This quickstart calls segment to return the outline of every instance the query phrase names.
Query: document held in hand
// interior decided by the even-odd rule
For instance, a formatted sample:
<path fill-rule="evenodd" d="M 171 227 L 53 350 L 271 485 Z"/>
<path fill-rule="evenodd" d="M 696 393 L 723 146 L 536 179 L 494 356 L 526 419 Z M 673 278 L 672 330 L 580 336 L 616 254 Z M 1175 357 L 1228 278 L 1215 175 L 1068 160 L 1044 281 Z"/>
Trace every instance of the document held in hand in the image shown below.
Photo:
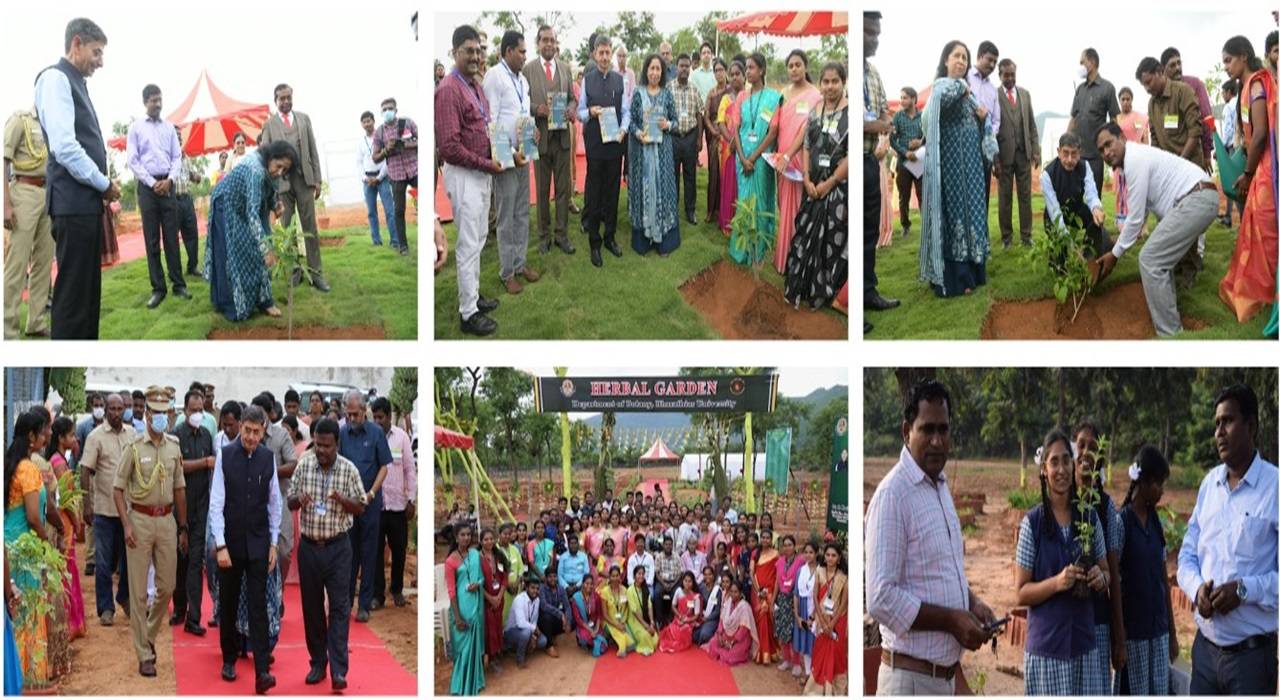
<path fill-rule="evenodd" d="M 663 139 L 663 131 L 660 126 L 659 120 L 664 117 L 662 113 L 655 109 L 646 112 L 645 117 L 645 132 L 648 138 L 649 143 L 662 143 Z"/>
<path fill-rule="evenodd" d="M 514 154 L 509 134 L 498 126 L 498 122 L 494 121 L 490 123 L 488 128 L 491 147 L 492 159 L 500 164 L 501 168 L 506 169 L 514 167 Z"/>
<path fill-rule="evenodd" d="M 620 140 L 620 127 L 619 120 L 616 109 L 612 107 L 603 107 L 598 120 L 600 126 L 601 140 L 607 143 L 612 142 L 616 142 Z"/>
<path fill-rule="evenodd" d="M 563 92 L 553 92 L 549 94 L 550 103 L 549 107 L 550 113 L 548 117 L 548 129 L 553 131 L 558 130 L 563 130 L 568 128 L 568 121 L 566 117 L 567 101 L 567 93 Z"/>
<path fill-rule="evenodd" d="M 516 126 L 520 141 L 520 150 L 524 155 L 527 160 L 534 161 L 539 160 L 539 148 L 534 136 L 538 133 L 535 118 L 528 116 L 517 117 Z"/>

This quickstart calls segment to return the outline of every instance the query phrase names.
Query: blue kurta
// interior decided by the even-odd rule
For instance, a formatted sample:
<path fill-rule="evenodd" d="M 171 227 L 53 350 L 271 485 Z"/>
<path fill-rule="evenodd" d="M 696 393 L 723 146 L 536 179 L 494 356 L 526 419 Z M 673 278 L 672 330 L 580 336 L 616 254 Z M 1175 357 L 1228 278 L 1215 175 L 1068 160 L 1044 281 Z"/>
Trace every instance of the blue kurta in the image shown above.
<path fill-rule="evenodd" d="M 672 95 L 668 89 L 662 88 L 656 96 L 651 96 L 645 87 L 638 87 L 633 93 L 630 108 L 632 126 L 628 141 L 628 211 L 632 228 L 632 248 L 643 256 L 656 246 L 660 254 L 669 254 L 680 245 L 679 219 L 677 213 L 677 190 L 673 156 L 673 137 L 670 131 L 664 132 L 662 142 L 645 144 L 638 139 L 638 134 L 645 129 L 647 116 L 651 110 L 665 117 L 671 126 L 676 123 L 676 112 Z"/>
<path fill-rule="evenodd" d="M 756 160 L 751 174 L 747 174 L 741 161 L 737 161 L 738 206 L 751 196 L 755 195 L 755 209 L 758 213 L 773 214 L 773 218 L 759 218 L 756 223 L 763 236 L 751 250 L 737 248 L 741 232 L 735 229 L 732 234 L 729 249 L 730 258 L 741 264 L 754 264 L 765 258 L 773 245 L 776 233 L 778 208 L 777 203 L 777 189 L 774 169 L 761 157 Z M 775 119 L 782 98 L 780 92 L 768 87 L 762 89 L 743 100 L 740 110 L 741 120 L 738 135 L 743 153 L 749 157 L 766 138 L 771 124 Z M 761 151 L 761 155 L 774 152 L 776 143 Z"/>
<path fill-rule="evenodd" d="M 260 158 L 255 156 L 245 159 L 228 173 L 216 186 L 211 196 L 205 262 L 205 276 L 209 283 L 211 301 L 215 309 L 232 321 L 246 320 L 256 309 L 266 309 L 274 305 L 271 288 L 270 272 L 265 262 L 266 252 L 269 246 L 270 228 L 268 215 L 275 195 L 271 181 Z"/>

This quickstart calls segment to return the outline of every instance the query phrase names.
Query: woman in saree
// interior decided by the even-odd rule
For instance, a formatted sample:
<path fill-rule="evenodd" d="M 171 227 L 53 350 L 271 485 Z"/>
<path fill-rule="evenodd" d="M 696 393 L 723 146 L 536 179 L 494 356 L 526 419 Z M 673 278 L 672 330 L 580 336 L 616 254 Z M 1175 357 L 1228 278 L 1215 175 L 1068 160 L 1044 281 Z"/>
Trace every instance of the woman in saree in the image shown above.
<path fill-rule="evenodd" d="M 806 694 L 836 695 L 847 692 L 848 654 L 847 622 L 848 608 L 847 575 L 840 567 L 841 553 L 836 544 L 827 544 L 823 549 L 824 566 L 818 570 L 816 578 L 814 629 L 815 640 L 813 649 L 812 672 L 805 689 Z"/>
<path fill-rule="evenodd" d="M 803 666 L 803 660 L 794 650 L 791 643 L 795 629 L 796 618 L 795 614 L 794 591 L 797 573 L 804 564 L 804 560 L 795 552 L 795 538 L 789 534 L 780 539 L 780 554 L 775 561 L 777 593 L 774 602 L 773 614 L 774 636 L 778 643 L 782 659 L 779 670 L 786 671 Z"/>
<path fill-rule="evenodd" d="M 270 250 L 271 227 L 270 216 L 277 200 L 273 181 L 286 175 L 299 160 L 294 147 L 283 140 L 259 148 L 254 156 L 247 157 L 216 186 L 211 194 L 204 274 L 210 285 L 210 296 L 213 307 L 231 321 L 246 320 L 258 309 L 276 318 L 282 314 L 272 298 L 270 268 L 276 262 Z"/>
<path fill-rule="evenodd" d="M 680 245 L 679 219 L 677 215 L 677 194 L 673 155 L 673 138 L 669 132 L 675 123 L 676 111 L 672 93 L 666 86 L 666 72 L 662 59 L 655 53 L 645 59 L 640 75 L 644 83 L 632 92 L 630 111 L 632 118 L 628 144 L 628 211 L 632 227 L 632 249 L 642 256 L 655 249 L 665 258 Z M 647 132 L 650 119 L 655 120 L 662 134 L 660 141 L 652 140 Z M 616 510 L 611 516 L 617 518 Z"/>
<path fill-rule="evenodd" d="M 1219 296 L 1235 314 L 1239 322 L 1244 323 L 1277 301 L 1278 228 L 1276 202 L 1276 139 L 1273 122 L 1277 107 L 1277 84 L 1271 73 L 1255 54 L 1251 43 L 1245 36 L 1234 36 L 1222 48 L 1223 65 L 1229 77 L 1240 82 L 1238 119 L 1247 155 L 1244 171 L 1234 183 L 1237 194 L 1244 202 L 1235 250 L 1227 273 L 1219 285 Z"/>
<path fill-rule="evenodd" d="M 450 602 L 451 635 L 453 654 L 453 668 L 449 693 L 455 695 L 476 695 L 485 687 L 483 666 L 484 646 L 484 622 L 482 593 L 483 575 L 479 552 L 473 546 L 473 532 L 470 524 L 460 524 L 455 532 L 455 541 L 445 563 L 445 580 Z"/>
<path fill-rule="evenodd" d="M 793 49 L 787 57 L 786 67 L 789 84 L 781 90 L 782 104 L 778 122 L 777 151 L 780 155 L 779 161 L 783 166 L 780 170 L 801 169 L 800 156 L 805 137 L 806 127 L 810 114 L 815 110 L 822 99 L 818 89 L 810 80 L 808 70 L 808 56 L 803 50 Z M 796 218 L 804 193 L 803 183 L 777 176 L 778 232 L 774 255 L 774 266 L 778 273 L 785 274 Z"/>
<path fill-rule="evenodd" d="M 571 597 L 574 631 L 579 646 L 590 651 L 593 657 L 600 657 L 608 647 L 608 640 L 605 635 L 604 604 L 595 590 L 596 578 L 589 573 L 583 576 L 580 588 Z"/>
<path fill-rule="evenodd" d="M 702 616 L 702 598 L 696 586 L 693 572 L 687 570 L 681 577 L 680 586 L 676 591 L 672 598 L 673 621 L 662 629 L 659 638 L 659 650 L 670 653 L 680 652 L 693 646 L 693 633 L 698 626 Z"/>
<path fill-rule="evenodd" d="M 603 552 L 597 559 L 594 566 L 597 575 L 601 577 L 607 577 L 609 571 L 615 567 L 621 567 L 624 562 L 623 559 L 615 554 L 615 548 L 613 539 L 604 539 Z"/>
<path fill-rule="evenodd" d="M 843 286 L 847 284 L 848 270 L 849 203 L 848 192 L 848 104 L 845 88 L 846 73 L 843 64 L 831 62 L 824 66 L 819 77 L 822 90 L 822 108 L 811 111 L 804 134 L 801 167 L 804 174 L 804 199 L 797 214 L 784 285 L 784 297 L 797 308 L 803 305 L 816 309 L 829 305 Z"/>
<path fill-rule="evenodd" d="M 627 628 L 631 637 L 635 642 L 635 650 L 646 657 L 656 651 L 658 632 L 654 625 L 655 619 L 649 586 L 644 583 L 647 579 L 645 566 L 635 566 L 633 581 L 638 582 L 627 587 L 626 593 L 630 615 L 627 622 Z"/>
<path fill-rule="evenodd" d="M 780 657 L 780 648 L 776 638 L 773 618 L 774 602 L 778 589 L 778 567 L 779 554 L 772 544 L 772 532 L 764 529 L 760 536 L 760 549 L 751 562 L 751 577 L 753 584 L 753 610 L 759 643 L 753 659 L 757 664 L 771 664 Z"/>
<path fill-rule="evenodd" d="M 43 416 L 34 412 L 20 414 L 16 419 L 11 442 L 5 453 L 5 523 L 4 540 L 6 549 L 12 547 L 19 537 L 29 532 L 57 547 L 59 543 L 50 539 L 45 520 L 48 497 L 39 469 L 31 459 L 31 455 L 45 446 L 44 431 L 48 423 Z M 28 686 L 45 684 L 50 678 L 48 646 L 48 616 L 38 614 L 15 621 L 14 637 L 18 648 L 24 682 Z M 12 579 L 17 586 L 21 595 L 40 595 L 38 582 L 25 575 L 15 575 Z"/>
<path fill-rule="evenodd" d="M 69 574 L 64 583 L 66 594 L 66 616 L 69 638 L 73 640 L 84 636 L 87 631 L 79 567 L 77 562 L 75 544 L 75 533 L 83 533 L 83 527 L 79 512 L 64 508 L 60 505 L 59 514 L 64 526 L 63 531 L 68 534 L 64 551 Z M 53 422 L 50 440 L 46 453 L 55 481 L 71 471 L 67 455 L 79 453 L 78 440 L 75 433 L 75 423 L 69 418 L 63 415 Z"/>
<path fill-rule="evenodd" d="M 754 265 L 763 260 L 774 243 L 777 226 L 777 192 L 775 171 L 762 157 L 774 151 L 778 133 L 781 94 L 766 85 L 766 58 L 757 51 L 746 58 L 746 76 L 749 86 L 739 108 L 740 120 L 736 145 L 738 190 L 736 207 L 743 207 L 749 200 L 753 202 L 756 215 L 755 225 L 757 236 L 753 242 L 746 239 L 747 232 L 738 228 L 733 230 L 729 246 L 729 257 L 739 264 Z"/>
<path fill-rule="evenodd" d="M 8 561 L 5 557 L 3 566 L 4 580 L 4 617 L 5 621 L 4 632 L 4 649 L 3 666 L 5 671 L 3 677 L 4 686 L 3 690 L 5 696 L 17 696 L 22 695 L 23 687 L 23 675 L 21 658 L 15 638 L 12 622 L 9 611 L 16 606 L 16 598 L 18 593 L 10 582 Z"/>
<path fill-rule="evenodd" d="M 923 115 L 926 151 L 923 185 L 924 201 L 921 206 L 922 232 L 920 255 L 920 276 L 938 296 L 950 297 L 969 293 L 986 282 L 985 262 L 990 252 L 987 209 L 983 183 L 984 173 L 982 145 L 988 114 L 970 93 L 965 77 L 971 64 L 969 49 L 961 42 L 953 39 L 943 50 L 930 96 Z"/>
<path fill-rule="evenodd" d="M 740 108 L 742 100 L 745 96 L 745 62 L 735 58 L 728 68 L 729 86 L 722 97 L 716 112 L 716 122 L 719 133 L 720 194 L 718 216 L 718 225 L 726 237 L 731 234 L 731 224 L 737 199 L 738 186 L 737 179 L 737 135 L 740 117 Z"/>
<path fill-rule="evenodd" d="M 707 212 L 705 223 L 717 222 L 721 185 L 721 134 L 718 122 L 721 101 L 728 92 L 728 65 L 722 58 L 716 57 L 713 61 L 713 73 L 717 84 L 708 92 L 704 111 L 702 125 L 707 137 L 708 176 L 707 195 Z"/>
<path fill-rule="evenodd" d="M 1277 83 L 1277 66 L 1280 62 L 1280 32 L 1273 30 L 1266 36 L 1265 45 L 1266 58 L 1264 68 L 1270 72 L 1273 84 Z M 1278 270 L 1276 282 L 1277 286 L 1277 298 L 1272 307 L 1270 320 L 1263 330 L 1264 337 L 1275 339 L 1280 336 L 1280 270 Z M 1273 141 L 1272 150 L 1272 166 L 1273 194 L 1280 195 L 1275 188 L 1280 184 L 1280 176 L 1277 172 L 1277 163 L 1280 159 L 1276 157 L 1276 149 Z M 1273 106 L 1272 113 L 1276 112 Z"/>
<path fill-rule="evenodd" d="M 480 535 L 480 552 L 481 568 L 484 581 L 484 632 L 485 664 L 486 670 L 496 669 L 498 658 L 502 652 L 504 619 L 503 614 L 505 600 L 504 591 L 507 580 L 507 569 L 506 558 L 496 547 L 496 538 L 493 530 L 485 528 Z"/>
<path fill-rule="evenodd" d="M 719 626 L 720 619 L 728 599 L 728 589 L 733 578 L 726 568 L 718 571 L 709 566 L 703 569 L 704 579 L 698 589 L 704 605 L 700 621 L 693 633 L 693 643 L 701 646 L 712 640 Z"/>
<path fill-rule="evenodd" d="M 554 541 L 546 536 L 546 526 L 540 523 L 535 523 L 536 539 L 532 542 L 531 565 L 530 570 L 531 574 L 540 580 L 547 569 L 555 565 Z"/>
<path fill-rule="evenodd" d="M 759 640 L 751 605 L 744 599 L 740 584 L 732 580 L 725 596 L 718 628 L 713 638 L 702 647 L 713 659 L 725 665 L 733 666 L 747 663 L 754 655 Z"/>
<path fill-rule="evenodd" d="M 616 507 L 610 514 L 610 527 L 606 536 L 614 542 L 614 552 L 620 559 L 625 560 L 627 553 L 627 546 L 630 541 L 630 529 L 623 522 L 619 511 Z"/>
<path fill-rule="evenodd" d="M 623 585 L 620 567 L 614 567 L 608 573 L 608 584 L 599 591 L 599 596 L 603 604 L 605 629 L 610 639 L 618 648 L 618 658 L 624 658 L 631 651 L 636 650 L 636 640 L 632 635 L 628 624 L 632 615 L 627 588 Z"/>
<path fill-rule="evenodd" d="M 602 517 L 599 511 L 594 511 L 590 518 L 590 525 L 585 532 L 584 543 L 586 551 L 590 560 L 594 562 L 603 553 L 603 543 L 606 538 L 605 530 L 602 525 Z"/>
<path fill-rule="evenodd" d="M 519 592 L 519 585 L 527 568 L 520 552 L 520 548 L 512 539 L 519 532 L 509 523 L 505 523 L 499 527 L 499 544 L 497 548 L 503 555 L 507 563 L 508 570 L 506 576 L 504 600 L 501 618 L 504 622 L 506 616 L 515 597 Z"/>

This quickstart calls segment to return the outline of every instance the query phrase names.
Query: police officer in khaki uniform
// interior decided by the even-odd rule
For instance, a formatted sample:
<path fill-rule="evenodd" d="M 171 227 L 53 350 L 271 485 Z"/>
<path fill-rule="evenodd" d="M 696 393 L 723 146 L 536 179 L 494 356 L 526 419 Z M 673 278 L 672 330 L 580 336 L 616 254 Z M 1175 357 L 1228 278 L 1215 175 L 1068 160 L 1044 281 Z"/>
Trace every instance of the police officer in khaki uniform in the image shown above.
<path fill-rule="evenodd" d="M 46 336 L 49 332 L 49 320 L 46 311 L 51 291 L 51 271 L 54 254 L 54 242 L 51 231 L 51 221 L 46 210 L 45 178 L 48 151 L 34 108 L 13 113 L 4 126 L 4 164 L 6 173 L 12 173 L 12 181 L 6 177 L 4 184 L 4 228 L 6 232 L 4 271 L 4 339 L 20 338 L 19 317 L 23 289 L 29 286 L 30 292 L 26 328 L 27 335 Z"/>
<path fill-rule="evenodd" d="M 130 596 L 130 625 L 141 676 L 154 677 L 156 655 L 154 643 L 166 619 L 170 600 L 175 584 L 178 550 L 187 548 L 187 518 L 182 456 L 177 438 L 168 433 L 170 396 L 164 388 L 152 385 L 146 392 L 145 433 L 126 446 L 114 482 L 114 501 L 122 517 L 127 553 Z M 155 599 L 151 608 L 147 606 L 147 571 L 153 563 L 155 568 Z M 176 508 L 177 522 L 171 514 Z"/>

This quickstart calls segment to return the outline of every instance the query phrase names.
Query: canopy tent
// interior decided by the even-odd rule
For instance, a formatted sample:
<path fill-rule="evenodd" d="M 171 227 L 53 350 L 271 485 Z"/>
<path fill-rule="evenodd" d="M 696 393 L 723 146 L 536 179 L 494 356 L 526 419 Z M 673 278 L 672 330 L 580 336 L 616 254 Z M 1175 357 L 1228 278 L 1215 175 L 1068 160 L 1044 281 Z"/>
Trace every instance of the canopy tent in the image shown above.
<path fill-rule="evenodd" d="M 711 454 L 685 454 L 681 461 L 681 470 L 680 479 L 688 481 L 699 481 L 709 467 Z M 730 481 L 742 478 L 744 462 L 743 455 L 741 451 L 727 454 L 722 454 L 721 457 L 725 464 L 727 475 Z M 765 482 L 765 458 L 763 453 L 755 453 L 753 459 L 753 468 L 754 482 Z"/>
<path fill-rule="evenodd" d="M 671 451 L 661 437 L 657 437 L 649 450 L 638 459 L 641 466 L 674 466 L 681 463 L 680 456 Z"/>
<path fill-rule="evenodd" d="M 716 22 L 717 30 L 737 34 L 761 34 L 793 37 L 822 35 L 846 35 L 848 31 L 848 13 L 828 11 L 774 11 L 754 13 Z"/>
<path fill-rule="evenodd" d="M 245 133 L 247 145 L 256 145 L 258 137 L 270 115 L 270 107 L 266 104 L 253 104 L 232 99 L 215 85 L 205 69 L 201 74 L 183 101 L 165 120 L 178 126 L 182 134 L 183 150 L 188 156 L 196 156 L 228 150 L 232 145 L 235 134 L 241 132 Z M 216 113 L 212 116 L 193 119 L 189 118 L 199 96 L 203 85 Z M 124 151 L 127 146 L 127 136 L 111 138 L 108 144 L 114 149 Z"/>
<path fill-rule="evenodd" d="M 474 448 L 474 437 L 436 425 L 434 428 L 434 439 L 436 448 L 441 449 L 455 449 L 470 450 Z"/>

